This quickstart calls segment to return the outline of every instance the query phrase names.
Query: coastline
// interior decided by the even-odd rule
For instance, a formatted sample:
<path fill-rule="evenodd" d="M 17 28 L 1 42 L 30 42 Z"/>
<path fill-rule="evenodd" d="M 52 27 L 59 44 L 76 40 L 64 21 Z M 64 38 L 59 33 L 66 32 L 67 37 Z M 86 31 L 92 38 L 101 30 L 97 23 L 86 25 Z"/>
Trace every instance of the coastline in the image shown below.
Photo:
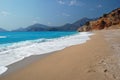
<path fill-rule="evenodd" d="M 41 50 L 40 52 L 41 48 L 40 46 L 39 51 L 38 54 L 35 55 L 34 56 L 35 51 L 37 50 L 34 50 L 34 47 L 30 49 L 29 47 L 28 51 L 29 53 L 29 50 L 33 50 L 32 54 L 34 54 L 30 56 L 29 57 L 25 57 L 21 60 L 11 64 L 7 66 L 6 65 L 7 71 L 5 71 L 2 75 L 1 73 L 0 77 L 10 74 L 10 73 L 25 67 L 26 66 L 27 66 L 32 63 L 33 63 L 39 59 L 41 59 L 46 56 L 50 54 L 50 53 L 54 53 L 62 50 L 68 47 L 75 45 L 76 45 L 78 44 L 76 43 L 81 44 L 85 43 L 88 39 L 89 41 L 89 38 L 92 34 L 93 36 L 93 33 L 87 32 L 81 32 L 83 33 L 78 34 L 80 33 L 76 34 L 73 34 L 70 36 L 69 37 L 67 36 L 54 39 L 53 41 L 52 44 L 54 44 L 54 45 L 49 47 L 47 50 L 46 46 L 44 45 L 48 45 L 49 46 L 49 44 L 42 44 L 41 46 L 45 46 L 44 49 L 45 47 L 45 51 L 46 53 L 45 54 L 41 54 L 42 51 Z M 70 39 L 71 40 L 73 41 L 69 44 L 68 44 Z M 24 47 L 23 49 L 23 53 L 24 53 L 27 51 L 24 52 Z M 54 46 L 55 45 L 56 45 L 56 47 L 55 49 Z M 62 43 L 64 45 L 62 46 L 61 46 Z M 59 44 L 59 41 L 61 43 L 61 44 Z M 58 42 L 58 44 L 57 44 L 56 42 Z M 33 45 L 36 46 L 38 45 Z M 18 53 L 17 51 L 16 54 Z M 9 61 L 8 64 L 10 63 Z M 50 44 L 51 45 L 51 42 Z M 55 40 L 55 42 L 54 41 Z M 57 46 L 58 45 L 58 47 Z"/>
<path fill-rule="evenodd" d="M 15 63 L 10 67 L 13 68 L 13 67 L 17 69 L 15 69 L 15 71 L 11 69 L 11 71 L 7 73 L 7 71 L 2 77 L 1 75 L 0 80 L 114 80 L 116 77 L 116 80 L 118 80 L 117 75 L 115 74 L 114 75 L 111 73 L 115 73 L 109 70 L 112 68 L 107 66 L 111 64 L 109 63 L 114 62 L 113 56 L 115 52 L 114 51 L 111 47 L 109 43 L 110 42 L 105 39 L 104 31 L 95 31 L 94 33 L 97 35 L 92 35 L 90 40 L 89 40 L 85 43 L 78 45 L 73 46 L 66 48 L 63 50 L 57 51 L 49 54 L 43 55 L 40 60 L 38 56 L 33 57 L 32 55 L 31 58 L 26 59 L 26 61 L 24 60 L 17 63 Z M 21 64 L 25 66 L 20 67 L 17 66 L 21 65 Z M 33 58 L 35 59 L 30 59 Z M 9 65 L 8 67 L 10 68 Z M 114 57 L 115 59 L 115 56 Z M 116 63 L 117 65 L 117 62 Z"/>
<path fill-rule="evenodd" d="M 35 55 L 33 55 L 29 57 L 24 58 L 24 59 L 12 64 L 7 66 L 8 70 L 4 73 L 0 75 L 0 77 L 1 77 L 11 74 L 11 73 L 21 69 L 27 66 L 28 66 L 33 63 L 37 61 L 38 60 L 40 60 L 49 55 L 53 53 L 46 53 L 48 54 Z"/>

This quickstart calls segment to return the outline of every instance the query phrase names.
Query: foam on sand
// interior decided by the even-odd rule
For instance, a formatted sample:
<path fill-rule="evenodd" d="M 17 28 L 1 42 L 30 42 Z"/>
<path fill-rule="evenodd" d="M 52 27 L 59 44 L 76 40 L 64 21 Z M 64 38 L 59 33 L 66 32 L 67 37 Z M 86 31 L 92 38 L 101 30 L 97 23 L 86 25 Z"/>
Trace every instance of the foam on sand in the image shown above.
<path fill-rule="evenodd" d="M 7 67 L 1 66 L 0 67 L 0 74 L 1 74 L 7 71 Z"/>
<path fill-rule="evenodd" d="M 78 33 L 70 36 L 60 37 L 61 38 L 46 39 L 32 40 L 26 41 L 15 43 L 14 43 L 11 45 L 2 46 L 0 49 L 0 74 L 3 74 L 7 69 L 7 67 L 5 66 L 7 66 L 14 63 L 19 61 L 25 58 L 26 57 L 28 57 L 32 55 L 37 55 L 49 53 L 54 51 L 61 50 L 67 47 L 78 44 L 84 43 L 88 40 L 90 39 L 89 36 L 94 34 L 87 32 L 81 32 L 83 33 Z"/>

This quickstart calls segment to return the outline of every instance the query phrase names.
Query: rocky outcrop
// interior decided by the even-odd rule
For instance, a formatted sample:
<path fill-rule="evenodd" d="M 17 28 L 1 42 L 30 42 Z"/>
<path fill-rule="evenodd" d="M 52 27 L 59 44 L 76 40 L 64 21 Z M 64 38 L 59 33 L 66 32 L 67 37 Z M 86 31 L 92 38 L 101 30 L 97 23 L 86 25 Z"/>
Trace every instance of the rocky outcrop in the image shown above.
<path fill-rule="evenodd" d="M 103 16 L 94 21 L 87 22 L 85 25 L 79 28 L 78 30 L 80 33 L 81 31 L 102 30 L 102 29 L 112 29 L 113 28 L 115 29 L 115 28 L 120 28 L 119 26 L 120 25 L 120 8 L 118 8 L 107 14 L 103 14 Z M 117 27 L 116 25 L 118 25 Z M 116 26 L 116 27 L 115 26 Z"/>

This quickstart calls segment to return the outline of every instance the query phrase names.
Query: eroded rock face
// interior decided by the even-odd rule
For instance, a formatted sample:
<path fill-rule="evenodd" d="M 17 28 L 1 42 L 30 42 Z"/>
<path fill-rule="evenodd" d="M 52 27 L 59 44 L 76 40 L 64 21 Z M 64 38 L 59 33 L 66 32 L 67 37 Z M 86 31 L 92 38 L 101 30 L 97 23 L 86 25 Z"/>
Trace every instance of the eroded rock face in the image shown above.
<path fill-rule="evenodd" d="M 98 19 L 94 21 L 87 22 L 84 26 L 81 27 L 77 30 L 81 32 L 82 31 L 86 31 L 97 30 L 108 29 L 114 26 L 115 25 L 120 25 L 120 8 L 118 8 L 116 9 L 111 12 L 107 14 L 105 14 L 101 17 Z M 120 28 L 118 27 L 116 27 L 116 28 Z M 115 26 L 114 28 L 115 30 Z"/>

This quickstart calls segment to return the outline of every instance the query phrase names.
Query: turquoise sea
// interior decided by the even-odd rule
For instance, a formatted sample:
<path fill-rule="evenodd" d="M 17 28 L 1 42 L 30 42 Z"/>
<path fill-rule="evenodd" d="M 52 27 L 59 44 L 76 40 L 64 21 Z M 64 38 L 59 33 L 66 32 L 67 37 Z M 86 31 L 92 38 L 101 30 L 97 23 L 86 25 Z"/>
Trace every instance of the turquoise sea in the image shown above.
<path fill-rule="evenodd" d="M 84 43 L 88 40 L 89 40 L 89 36 L 93 34 L 92 33 L 86 32 L 80 32 L 82 33 L 76 32 L 59 32 L 55 31 L 57 32 L 0 32 L 0 74 L 2 74 L 8 70 L 7 66 L 14 63 L 19 61 L 23 59 L 32 55 L 38 55 L 45 54 L 59 50 L 61 50 L 65 48 L 70 46 Z"/>
<path fill-rule="evenodd" d="M 58 38 L 59 37 L 67 36 L 78 33 L 76 32 L 56 32 L 58 31 L 54 32 L 50 31 L 52 32 L 47 31 L 49 32 L 45 31 L 47 32 L 0 32 L 0 44 L 14 43 L 22 41 L 30 40 L 43 39 L 43 38 L 46 39 Z"/>

